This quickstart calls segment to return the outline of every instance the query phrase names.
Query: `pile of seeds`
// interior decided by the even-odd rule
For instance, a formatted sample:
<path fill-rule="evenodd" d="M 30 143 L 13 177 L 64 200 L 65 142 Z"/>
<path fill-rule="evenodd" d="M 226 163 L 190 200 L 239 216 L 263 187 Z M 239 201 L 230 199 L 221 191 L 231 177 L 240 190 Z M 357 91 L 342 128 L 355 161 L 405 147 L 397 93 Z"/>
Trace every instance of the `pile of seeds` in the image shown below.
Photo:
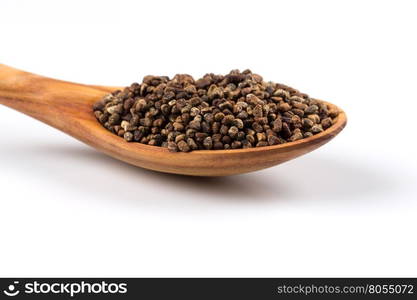
<path fill-rule="evenodd" d="M 106 96 L 94 105 L 95 116 L 106 129 L 130 142 L 137 142 L 148 145 L 166 147 L 173 152 L 179 151 L 233 149 L 268 146 L 300 140 L 321 132 L 333 124 L 338 114 L 337 110 L 329 107 L 324 103 L 285 85 L 263 81 L 262 77 L 247 70 L 241 72 L 234 70 L 227 75 L 206 74 L 202 79 L 194 80 L 192 76 L 184 74 L 175 75 L 172 80 L 165 76 L 146 76 L 141 83 L 134 83 L 122 91 L 118 90 Z"/>

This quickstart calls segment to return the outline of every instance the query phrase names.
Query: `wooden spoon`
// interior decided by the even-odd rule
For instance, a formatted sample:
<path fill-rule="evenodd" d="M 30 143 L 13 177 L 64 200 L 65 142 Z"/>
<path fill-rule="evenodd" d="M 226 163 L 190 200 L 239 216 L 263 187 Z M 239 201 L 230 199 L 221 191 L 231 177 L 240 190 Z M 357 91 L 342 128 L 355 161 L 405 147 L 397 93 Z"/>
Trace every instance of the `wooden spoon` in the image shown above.
<path fill-rule="evenodd" d="M 256 148 L 229 150 L 200 150 L 187 153 L 171 153 L 165 148 L 135 143 L 130 143 L 108 131 L 96 120 L 91 106 L 107 93 L 118 88 L 112 87 L 95 86 L 72 83 L 48 78 L 25 72 L 0 64 L 0 103 L 28 115 L 60 130 L 110 156 L 136 166 L 161 172 L 199 176 L 222 176 L 250 172 L 274 166 L 295 158 L 316 149 L 330 140 L 343 129 L 347 121 L 345 113 L 341 110 L 334 125 L 323 132 L 308 138 L 280 145 Z"/>

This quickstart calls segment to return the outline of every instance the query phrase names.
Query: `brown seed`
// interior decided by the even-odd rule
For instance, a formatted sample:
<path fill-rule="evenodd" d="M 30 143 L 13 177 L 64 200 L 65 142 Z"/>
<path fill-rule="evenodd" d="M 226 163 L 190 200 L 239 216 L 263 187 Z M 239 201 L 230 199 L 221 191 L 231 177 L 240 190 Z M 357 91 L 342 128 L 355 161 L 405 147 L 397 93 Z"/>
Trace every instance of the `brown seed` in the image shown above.
<path fill-rule="evenodd" d="M 334 118 L 336 118 L 338 116 L 339 112 L 336 108 L 331 108 L 328 112 L 329 117 Z"/>
<path fill-rule="evenodd" d="M 180 123 L 176 122 L 175 123 L 174 121 L 173 126 L 176 131 L 183 131 L 184 129 L 184 125 Z"/>
<path fill-rule="evenodd" d="M 268 137 L 268 144 L 272 146 L 273 145 L 281 144 L 280 143 L 280 141 L 278 137 L 271 135 L 269 136 Z"/>
<path fill-rule="evenodd" d="M 295 115 L 291 117 L 291 124 L 294 126 L 292 127 L 298 128 L 302 127 L 302 123 L 301 118 L 297 115 Z"/>
<path fill-rule="evenodd" d="M 231 138 L 235 138 L 237 135 L 239 131 L 237 127 L 235 126 L 231 126 L 228 131 L 228 134 Z"/>
<path fill-rule="evenodd" d="M 238 113 L 236 117 L 239 119 L 247 119 L 249 115 L 248 114 L 246 111 L 240 111 L 242 112 Z"/>
<path fill-rule="evenodd" d="M 201 128 L 201 122 L 199 121 L 194 120 L 190 122 L 188 126 L 189 126 L 189 128 L 199 131 L 198 130 L 202 129 Z"/>
<path fill-rule="evenodd" d="M 208 99 L 222 98 L 223 96 L 223 90 L 215 85 L 211 85 L 208 91 L 207 92 L 207 96 L 210 98 Z"/>
<path fill-rule="evenodd" d="M 262 132 L 263 130 L 262 124 L 261 126 L 259 123 L 255 122 L 252 124 L 252 128 L 257 132 Z"/>
<path fill-rule="evenodd" d="M 294 133 L 290 138 L 290 141 L 295 141 L 299 140 L 303 138 L 303 136 L 300 132 L 296 132 L 298 133 Z"/>
<path fill-rule="evenodd" d="M 278 107 L 280 111 L 285 112 L 290 110 L 291 108 L 291 106 L 287 103 L 283 103 L 279 104 L 279 107 Z"/>
<path fill-rule="evenodd" d="M 282 133 L 283 137 L 289 138 L 292 134 L 290 128 L 287 123 L 283 122 L 282 127 Z"/>
<path fill-rule="evenodd" d="M 302 120 L 302 124 L 305 129 L 307 129 L 311 128 L 314 124 L 314 122 L 309 118 L 305 118 Z"/>
<path fill-rule="evenodd" d="M 99 119 L 98 117 L 100 123 L 103 124 L 108 121 L 109 117 L 110 116 L 106 113 L 102 113 L 99 117 Z"/>
<path fill-rule="evenodd" d="M 311 132 L 314 134 L 315 134 L 319 133 L 323 131 L 323 129 L 321 125 L 315 125 L 311 128 Z"/>
<path fill-rule="evenodd" d="M 319 123 L 320 121 L 320 117 L 316 114 L 313 114 L 306 116 L 315 123 Z"/>
<path fill-rule="evenodd" d="M 309 106 L 306 110 L 305 108 L 305 113 L 308 114 L 314 114 L 318 113 L 319 109 L 317 105 L 313 105 Z"/>
<path fill-rule="evenodd" d="M 332 122 L 331 118 L 326 118 L 321 121 L 321 126 L 322 124 L 323 129 L 327 129 L 327 128 L 331 127 L 332 123 Z"/>
<path fill-rule="evenodd" d="M 222 137 L 222 140 L 223 144 L 230 144 L 232 142 L 232 138 L 230 136 L 226 135 Z"/>
<path fill-rule="evenodd" d="M 228 125 L 228 126 L 233 124 L 235 119 L 233 115 L 226 115 L 222 120 L 222 124 Z"/>
<path fill-rule="evenodd" d="M 167 147 L 170 152 L 177 152 L 178 150 L 178 148 L 175 142 L 168 142 L 168 143 Z"/>
<path fill-rule="evenodd" d="M 256 136 L 258 141 L 264 141 L 266 140 L 266 136 L 265 133 L 257 133 Z"/>
<path fill-rule="evenodd" d="M 216 113 L 214 117 L 215 121 L 220 121 L 225 117 L 224 113 L 220 112 L 218 113 Z"/>
<path fill-rule="evenodd" d="M 247 134 L 246 139 L 249 143 L 254 144 L 255 142 L 255 137 L 252 135 L 248 135 Z"/>
<path fill-rule="evenodd" d="M 205 148 L 205 149 L 209 150 L 212 149 L 213 145 L 212 138 L 210 137 L 206 137 L 203 142 L 203 144 Z"/>
<path fill-rule="evenodd" d="M 188 138 L 187 141 L 187 143 L 191 150 L 196 150 L 198 149 L 198 145 L 195 143 L 194 139 L 190 138 Z"/>
<path fill-rule="evenodd" d="M 243 140 L 242 143 L 242 148 L 244 149 L 253 147 L 252 146 L 252 144 L 247 140 Z"/>
<path fill-rule="evenodd" d="M 124 102 L 123 107 L 126 111 L 130 110 L 134 104 L 134 102 L 135 102 L 133 98 L 130 98 L 128 99 Z"/>
<path fill-rule="evenodd" d="M 304 115 L 304 111 L 300 109 L 292 109 L 292 112 L 296 115 L 300 117 L 303 117 Z"/>
<path fill-rule="evenodd" d="M 236 137 L 236 139 L 241 141 L 242 140 L 246 137 L 245 133 L 243 131 L 239 131 Z"/>
<path fill-rule="evenodd" d="M 207 87 L 211 84 L 211 80 L 209 78 L 205 77 L 201 79 L 200 79 L 195 82 L 196 87 L 199 89 L 203 89 Z"/>
<path fill-rule="evenodd" d="M 244 128 L 244 124 L 242 120 L 238 118 L 236 118 L 233 123 L 238 129 L 242 129 Z"/>
<path fill-rule="evenodd" d="M 213 148 L 215 150 L 220 150 L 224 148 L 224 146 L 222 142 L 218 141 L 216 141 L 215 143 L 214 141 Z"/>
<path fill-rule="evenodd" d="M 175 143 L 179 144 L 178 143 L 178 142 L 185 139 L 186 138 L 185 134 L 180 134 L 176 136 L 175 139 Z"/>
<path fill-rule="evenodd" d="M 282 122 L 281 118 L 277 118 L 273 123 L 272 128 L 273 131 L 278 133 L 279 132 L 282 130 Z"/>
<path fill-rule="evenodd" d="M 257 147 L 263 147 L 268 146 L 268 142 L 264 141 L 261 141 L 257 143 L 256 146 Z"/>
<path fill-rule="evenodd" d="M 258 106 L 257 104 L 253 110 L 253 114 L 255 118 L 261 118 L 263 117 L 263 113 L 262 106 L 258 104 Z"/>
<path fill-rule="evenodd" d="M 114 125 L 118 123 L 120 119 L 120 115 L 116 113 L 112 114 L 108 119 L 108 121 L 110 125 Z"/>
<path fill-rule="evenodd" d="M 115 105 L 113 106 L 107 107 L 107 112 L 110 114 L 119 114 L 123 112 L 123 107 L 120 103 L 119 105 Z"/>
<path fill-rule="evenodd" d="M 129 142 L 133 140 L 133 134 L 130 132 L 125 132 L 124 135 L 124 139 Z"/>
<path fill-rule="evenodd" d="M 238 141 L 233 141 L 231 145 L 232 150 L 233 149 L 237 149 L 242 147 L 242 142 Z"/>
<path fill-rule="evenodd" d="M 178 142 L 177 145 L 178 149 L 182 152 L 189 152 L 190 150 L 190 148 L 188 144 L 183 140 L 182 140 Z"/>
<path fill-rule="evenodd" d="M 219 122 L 214 122 L 212 126 L 212 133 L 216 134 L 217 133 L 218 133 L 220 129 L 220 125 L 221 126 Z"/>
<path fill-rule="evenodd" d="M 228 130 L 229 130 L 228 126 L 224 125 L 223 124 L 220 128 L 219 132 L 223 135 L 227 135 L 228 134 Z"/>
<path fill-rule="evenodd" d="M 200 109 L 196 107 L 192 107 L 190 111 L 190 116 L 194 117 L 200 114 Z"/>

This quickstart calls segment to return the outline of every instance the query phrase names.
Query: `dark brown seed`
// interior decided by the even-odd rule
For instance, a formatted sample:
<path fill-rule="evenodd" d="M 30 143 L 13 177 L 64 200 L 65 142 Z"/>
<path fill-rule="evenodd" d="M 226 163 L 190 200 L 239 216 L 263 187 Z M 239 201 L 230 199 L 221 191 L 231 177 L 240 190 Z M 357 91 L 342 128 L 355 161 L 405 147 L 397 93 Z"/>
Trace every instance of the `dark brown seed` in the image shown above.
<path fill-rule="evenodd" d="M 123 108 L 127 111 L 131 109 L 134 103 L 135 102 L 133 98 L 130 98 L 126 100 L 123 105 Z"/>
<path fill-rule="evenodd" d="M 287 123 L 283 122 L 282 127 L 282 134 L 285 138 L 289 138 L 292 134 L 290 128 Z"/>
<path fill-rule="evenodd" d="M 292 112 L 298 116 L 301 117 L 305 116 L 304 115 L 304 111 L 300 109 L 292 109 Z"/>
<path fill-rule="evenodd" d="M 222 142 L 225 144 L 230 144 L 232 141 L 231 137 L 230 137 L 226 135 L 222 137 Z"/>
<path fill-rule="evenodd" d="M 215 150 L 219 150 L 224 149 L 224 146 L 222 142 L 218 141 L 216 141 L 215 143 L 214 141 L 213 148 Z"/>
<path fill-rule="evenodd" d="M 108 119 L 108 121 L 110 125 L 114 125 L 118 123 L 120 119 L 120 115 L 116 113 L 112 114 Z"/>
<path fill-rule="evenodd" d="M 307 118 L 304 118 L 302 121 L 303 127 L 306 129 L 310 129 L 314 124 L 314 123 L 311 119 Z"/>

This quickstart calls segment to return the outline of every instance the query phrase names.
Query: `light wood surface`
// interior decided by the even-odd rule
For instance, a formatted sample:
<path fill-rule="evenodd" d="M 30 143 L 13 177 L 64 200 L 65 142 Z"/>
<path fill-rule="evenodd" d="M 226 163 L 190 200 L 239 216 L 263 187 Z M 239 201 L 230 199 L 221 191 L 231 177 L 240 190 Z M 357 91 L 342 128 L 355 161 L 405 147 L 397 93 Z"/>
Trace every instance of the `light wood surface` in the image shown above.
<path fill-rule="evenodd" d="M 0 64 L 0 103 L 41 121 L 60 130 L 110 156 L 130 164 L 144 168 L 162 172 L 198 176 L 223 176 L 251 172 L 274 166 L 295 158 L 314 150 L 332 139 L 345 127 L 347 121 L 345 113 L 341 111 L 335 124 L 323 132 L 314 136 L 294 142 L 273 146 L 246 149 L 228 150 L 201 150 L 188 153 L 171 153 L 165 148 L 135 143 L 130 143 L 108 131 L 97 122 L 92 110 L 92 105 L 104 95 L 116 88 L 112 87 L 91 86 L 52 79 L 25 72 Z"/>

